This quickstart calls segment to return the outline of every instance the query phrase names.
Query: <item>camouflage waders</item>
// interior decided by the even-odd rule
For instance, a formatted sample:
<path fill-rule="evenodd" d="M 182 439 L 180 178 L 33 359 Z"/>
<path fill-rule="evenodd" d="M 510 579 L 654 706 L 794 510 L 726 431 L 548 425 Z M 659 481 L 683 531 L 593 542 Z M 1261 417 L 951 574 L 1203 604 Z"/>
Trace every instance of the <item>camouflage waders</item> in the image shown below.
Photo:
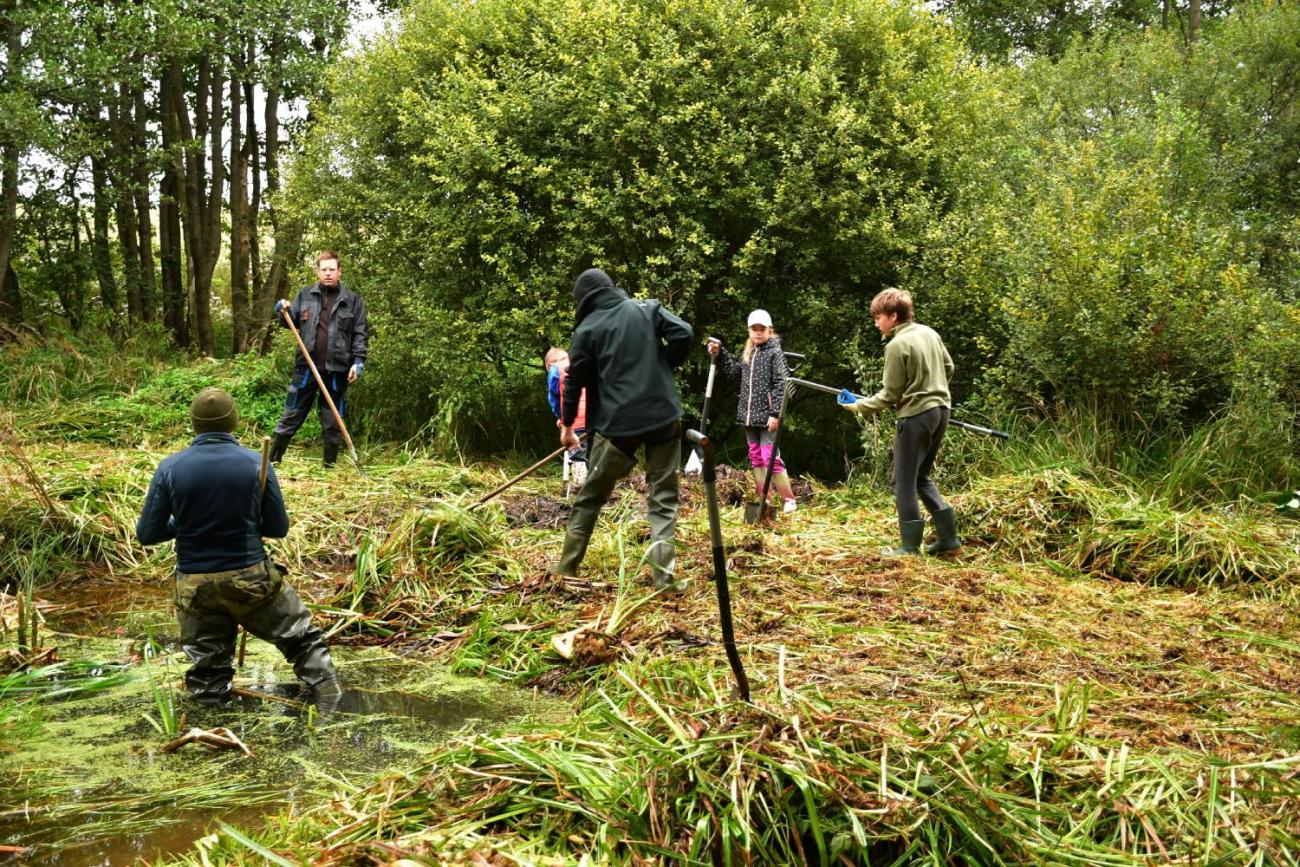
<path fill-rule="evenodd" d="M 634 451 L 640 443 L 634 438 L 612 440 L 593 432 L 587 479 L 575 499 L 559 561 L 548 567 L 551 574 L 574 577 L 585 555 L 596 519 L 617 483 L 635 468 L 636 461 L 624 448 Z M 675 563 L 675 534 L 678 500 L 677 468 L 680 461 L 680 424 L 675 422 L 669 428 L 652 433 L 649 437 L 657 439 L 667 433 L 670 438 L 658 442 L 644 441 L 648 512 L 652 540 L 649 554 L 656 590 L 674 585 Z"/>
<path fill-rule="evenodd" d="M 248 632 L 275 645 L 294 668 L 295 675 L 306 686 L 327 691 L 337 688 L 337 675 L 320 629 L 312 625 L 310 613 L 294 590 L 283 579 L 280 570 L 268 560 L 242 569 L 213 573 L 176 573 L 175 599 L 182 646 L 194 665 L 184 674 L 187 687 L 196 699 L 215 702 L 229 696 L 234 672 L 233 661 L 238 625 L 242 625 Z"/>

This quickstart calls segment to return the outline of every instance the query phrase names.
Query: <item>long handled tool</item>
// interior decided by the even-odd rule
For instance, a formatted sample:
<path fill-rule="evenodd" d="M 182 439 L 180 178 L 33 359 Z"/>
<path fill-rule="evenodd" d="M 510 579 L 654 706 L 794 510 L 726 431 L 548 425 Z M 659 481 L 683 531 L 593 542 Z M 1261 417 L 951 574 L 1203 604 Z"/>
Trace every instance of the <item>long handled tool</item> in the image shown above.
<path fill-rule="evenodd" d="M 778 448 L 783 426 L 784 417 L 792 392 L 791 380 L 787 380 L 780 411 L 777 416 L 778 420 L 759 501 L 747 503 L 744 519 L 746 523 L 753 524 L 759 523 L 772 517 L 772 510 L 769 502 L 771 482 L 774 474 L 774 468 L 778 453 Z"/>
<path fill-rule="evenodd" d="M 706 384 L 705 395 L 700 417 L 700 432 L 703 434 L 707 433 L 710 406 L 716 376 L 717 366 L 716 355 L 712 355 Z M 686 473 L 698 473 L 702 471 L 701 449 L 693 448 L 685 468 Z M 705 343 L 716 343 L 720 346 L 720 342 L 710 336 Z"/>
<path fill-rule="evenodd" d="M 1005 440 L 1009 440 L 1010 434 L 1005 432 L 965 422 L 954 418 L 949 418 L 949 425 L 961 428 L 972 432 L 995 437 Z M 838 396 L 847 391 L 846 389 L 839 389 L 799 378 L 791 378 L 787 381 L 796 386 L 803 387 L 833 395 Z M 855 399 L 860 399 L 859 395 L 848 392 Z"/>
<path fill-rule="evenodd" d="M 281 309 L 281 314 L 294 336 L 300 351 L 314 378 L 320 393 L 334 417 L 339 427 L 357 469 L 363 475 L 367 475 L 362 467 L 356 450 L 347 428 L 310 354 L 307 350 L 298 329 L 289 314 L 287 307 Z"/>
<path fill-rule="evenodd" d="M 260 498 L 264 496 L 270 464 L 270 454 L 272 443 L 270 436 L 264 436 L 261 445 L 261 455 L 258 478 L 259 482 L 259 507 L 258 511 L 259 517 L 261 512 L 260 505 Z M 241 669 L 244 665 L 248 633 L 244 628 L 241 637 L 237 664 Z"/>
<path fill-rule="evenodd" d="M 473 509 L 484 504 L 499 494 L 523 479 L 566 451 L 567 447 L 562 445 L 554 451 L 509 480 L 483 495 L 472 503 L 468 508 Z"/>
<path fill-rule="evenodd" d="M 702 479 L 706 492 L 712 549 L 713 577 L 717 593 L 720 621 L 726 655 L 736 680 L 737 689 L 742 699 L 747 702 L 751 699 L 749 685 L 735 642 L 726 566 L 726 559 L 716 493 L 716 472 L 714 447 L 708 438 L 699 431 L 688 430 L 685 435 L 689 441 L 700 447 L 704 456 Z"/>
<path fill-rule="evenodd" d="M 700 433 L 707 436 L 707 429 L 710 406 L 716 376 L 717 366 L 716 355 L 711 355 L 710 367 L 706 384 L 705 396 L 701 412 L 700 423 Z M 715 338 L 709 338 L 708 342 L 715 342 Z"/>

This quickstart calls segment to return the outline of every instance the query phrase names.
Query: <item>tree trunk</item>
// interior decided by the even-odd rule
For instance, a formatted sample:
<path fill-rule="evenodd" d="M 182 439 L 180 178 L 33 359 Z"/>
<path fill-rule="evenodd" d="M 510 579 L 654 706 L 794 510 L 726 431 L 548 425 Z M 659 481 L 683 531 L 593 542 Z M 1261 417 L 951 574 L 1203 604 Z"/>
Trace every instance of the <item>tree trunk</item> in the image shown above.
<path fill-rule="evenodd" d="M 183 239 L 180 222 L 183 162 L 179 149 L 181 140 L 174 112 L 176 83 L 172 73 L 179 74 L 179 63 L 168 62 L 164 67 L 159 82 L 162 140 L 165 158 L 159 198 L 159 233 L 161 268 L 161 290 L 164 325 L 173 336 L 173 342 L 179 347 L 188 347 L 191 342 L 186 300 L 186 289 L 182 259 Z"/>
<path fill-rule="evenodd" d="M 126 282 L 128 323 L 132 324 L 142 319 L 142 278 L 140 266 L 139 237 L 136 222 L 135 200 L 131 177 L 131 131 L 134 124 L 130 119 L 130 107 L 135 104 L 124 82 L 119 88 L 118 98 L 109 103 L 109 121 L 116 154 L 111 162 L 118 241 L 121 251 Z"/>
<path fill-rule="evenodd" d="M 1188 5 L 1188 41 L 1189 45 L 1194 44 L 1198 38 L 1201 22 L 1201 0 L 1189 0 Z"/>
<path fill-rule="evenodd" d="M 266 288 L 260 253 L 259 222 L 262 199 L 262 181 L 258 157 L 260 152 L 255 106 L 255 93 L 252 81 L 246 81 L 244 99 L 247 114 L 245 128 L 247 159 L 251 185 L 248 208 L 246 212 L 246 238 L 248 242 L 248 258 L 251 274 L 251 306 L 250 316 L 251 328 L 255 332 L 258 324 L 264 317 L 263 311 L 269 307 L 271 301 L 266 296 Z M 250 43 L 249 56 L 251 62 L 254 50 Z"/>
<path fill-rule="evenodd" d="M 0 281 L 0 322 L 16 325 L 23 320 L 23 305 L 20 285 L 18 277 L 10 262 L 6 261 L 3 281 Z"/>
<path fill-rule="evenodd" d="M 134 116 L 132 157 L 134 161 L 134 183 L 136 222 L 139 234 L 141 285 L 141 318 L 147 322 L 153 321 L 157 315 L 157 277 L 153 251 L 152 211 L 149 192 L 151 188 L 148 155 L 147 109 L 143 84 L 140 80 L 134 88 Z"/>
<path fill-rule="evenodd" d="M 266 278 L 262 308 L 259 315 L 269 315 L 270 308 L 276 299 L 285 298 L 289 293 L 289 277 L 293 262 L 298 258 L 303 229 L 295 223 L 285 225 L 280 219 L 273 198 L 280 188 L 279 153 L 281 145 L 278 114 L 283 85 L 279 73 L 284 53 L 284 43 L 278 35 L 269 45 L 266 63 L 269 73 L 265 86 L 264 127 L 265 144 L 264 151 L 267 196 L 271 201 L 269 212 L 274 243 L 270 268 Z M 260 348 L 263 355 L 270 351 L 269 331 Z"/>
<path fill-rule="evenodd" d="M 229 198 L 230 222 L 230 300 L 232 315 L 232 353 L 237 355 L 247 350 L 249 342 L 250 322 L 250 300 L 247 276 L 245 224 L 247 173 L 247 155 L 244 148 L 242 124 L 244 117 L 242 73 L 244 65 L 242 59 L 232 56 L 229 86 L 230 110 L 230 142 L 231 168 Z"/>
<path fill-rule="evenodd" d="M 174 88 L 172 109 L 183 142 L 191 145 L 206 142 L 208 151 L 206 156 L 200 148 L 191 146 L 186 148 L 184 186 L 184 231 L 192 293 L 191 313 L 199 348 L 205 355 L 212 355 L 215 349 L 211 315 L 212 278 L 220 248 L 220 221 L 225 179 L 221 135 L 223 124 L 224 92 L 220 70 L 214 70 L 209 55 L 200 59 L 194 96 L 195 108 L 193 125 L 179 85 L 180 76 L 179 61 L 173 61 Z M 210 178 L 204 160 L 211 161 Z"/>
<path fill-rule="evenodd" d="M 118 288 L 112 266 L 111 249 L 109 239 L 109 224 L 111 207 L 107 168 L 103 157 L 99 155 L 91 155 L 93 229 L 91 236 L 92 260 L 99 288 L 102 307 L 113 319 L 117 317 L 119 298 Z"/>
<path fill-rule="evenodd" d="M 18 175 L 19 146 L 0 129 L 0 219 L 0 299 L 0 317 L 16 323 L 21 317 L 21 302 L 14 306 L 10 297 L 9 286 L 10 264 L 17 225 Z M 0 25 L 3 29 L 6 62 L 4 68 L 6 75 L 12 74 L 18 62 L 21 45 L 18 29 L 9 16 L 9 4 L 3 4 L 0 8 L 5 14 L 0 17 Z M 13 284 L 16 299 L 18 283 L 15 276 Z"/>

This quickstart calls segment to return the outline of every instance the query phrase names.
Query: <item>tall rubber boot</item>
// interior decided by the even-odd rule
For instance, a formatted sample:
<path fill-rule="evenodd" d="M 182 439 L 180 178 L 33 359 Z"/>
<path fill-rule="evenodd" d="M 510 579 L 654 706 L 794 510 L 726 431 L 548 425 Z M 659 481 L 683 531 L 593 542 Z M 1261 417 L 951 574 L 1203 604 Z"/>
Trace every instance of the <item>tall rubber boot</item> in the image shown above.
<path fill-rule="evenodd" d="M 274 437 L 269 457 L 269 461 L 274 464 L 278 464 L 282 459 L 292 438 L 290 435 L 280 434 L 276 434 Z"/>
<path fill-rule="evenodd" d="M 772 487 L 778 494 L 782 501 L 782 514 L 791 514 L 797 510 L 797 502 L 789 476 L 787 472 L 783 471 L 773 474 Z"/>
<path fill-rule="evenodd" d="M 330 468 L 336 464 L 340 447 L 339 443 L 330 443 L 326 442 L 323 448 L 323 465 Z"/>
<path fill-rule="evenodd" d="M 925 524 L 924 520 L 900 521 L 900 535 L 901 543 L 898 547 L 882 549 L 881 556 L 891 558 L 920 555 L 921 553 L 920 547 L 923 537 Z"/>
<path fill-rule="evenodd" d="M 925 545 L 925 552 L 930 555 L 941 555 L 957 551 L 962 547 L 962 541 L 957 532 L 954 509 L 950 506 L 933 514 L 932 521 L 937 535 L 936 542 Z"/>
<path fill-rule="evenodd" d="M 548 574 L 563 577 L 576 578 L 579 566 L 584 558 L 590 541 L 590 534 L 576 531 L 566 531 L 562 551 L 558 560 L 547 567 Z"/>

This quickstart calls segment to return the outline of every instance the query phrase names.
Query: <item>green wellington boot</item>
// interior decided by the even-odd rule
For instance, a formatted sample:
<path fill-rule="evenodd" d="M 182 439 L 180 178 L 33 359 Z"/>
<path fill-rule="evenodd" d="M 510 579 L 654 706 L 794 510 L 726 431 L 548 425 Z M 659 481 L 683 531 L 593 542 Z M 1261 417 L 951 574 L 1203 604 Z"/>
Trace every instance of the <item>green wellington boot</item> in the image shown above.
<path fill-rule="evenodd" d="M 900 521 L 900 531 L 901 543 L 898 547 L 882 549 L 881 556 L 891 558 L 915 555 L 921 555 L 920 545 L 923 537 L 925 524 L 924 520 Z"/>
<path fill-rule="evenodd" d="M 925 545 L 925 552 L 930 555 L 941 555 L 957 551 L 962 547 L 962 541 L 957 533 L 954 509 L 949 507 L 932 515 L 932 521 L 936 534 L 936 542 Z"/>

